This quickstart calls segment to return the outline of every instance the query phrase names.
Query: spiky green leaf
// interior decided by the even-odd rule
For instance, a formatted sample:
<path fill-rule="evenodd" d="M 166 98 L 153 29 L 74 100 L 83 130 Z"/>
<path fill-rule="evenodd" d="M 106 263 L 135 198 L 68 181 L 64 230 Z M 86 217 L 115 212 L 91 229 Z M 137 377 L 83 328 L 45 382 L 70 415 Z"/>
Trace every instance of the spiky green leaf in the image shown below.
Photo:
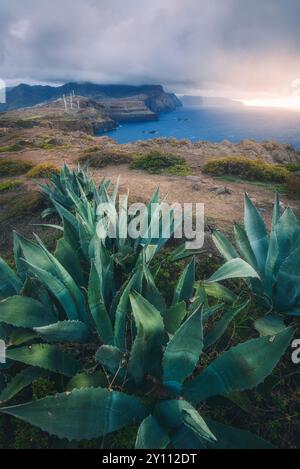
<path fill-rule="evenodd" d="M 2 413 L 14 416 L 40 428 L 50 434 L 71 440 L 88 440 L 102 436 L 120 429 L 126 426 L 138 423 L 145 417 L 147 410 L 137 399 L 131 396 L 118 392 L 100 388 L 89 388 L 85 389 L 76 389 L 71 392 L 59 394 L 23 404 L 0 409 Z"/>
<path fill-rule="evenodd" d="M 271 373 L 286 350 L 290 343 L 294 333 L 293 328 L 288 328 L 276 335 L 271 337 L 262 337 L 251 340 L 232 348 L 220 356 L 201 373 L 185 385 L 183 389 L 184 396 L 191 402 L 196 403 L 216 395 L 222 395 L 253 388 L 264 381 L 267 376 Z"/>

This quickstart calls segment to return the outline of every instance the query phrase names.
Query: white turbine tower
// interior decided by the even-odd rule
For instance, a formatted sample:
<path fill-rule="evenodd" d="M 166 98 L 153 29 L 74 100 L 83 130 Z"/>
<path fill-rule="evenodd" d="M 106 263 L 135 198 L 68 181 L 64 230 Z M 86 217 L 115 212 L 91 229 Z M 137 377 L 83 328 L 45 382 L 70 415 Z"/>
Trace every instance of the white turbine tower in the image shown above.
<path fill-rule="evenodd" d="M 67 101 L 64 93 L 63 95 L 64 106 L 65 108 L 65 112 L 67 112 Z"/>

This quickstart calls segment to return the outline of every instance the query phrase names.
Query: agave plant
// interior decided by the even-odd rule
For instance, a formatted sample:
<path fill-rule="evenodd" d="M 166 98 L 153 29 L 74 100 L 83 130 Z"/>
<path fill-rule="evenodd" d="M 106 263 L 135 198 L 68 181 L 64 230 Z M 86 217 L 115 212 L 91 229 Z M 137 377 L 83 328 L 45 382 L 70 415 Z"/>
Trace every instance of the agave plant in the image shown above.
<path fill-rule="evenodd" d="M 63 226 L 49 225 L 63 231 L 63 237 L 60 241 L 58 248 L 58 254 L 73 250 L 73 255 L 77 256 L 81 261 L 86 262 L 94 255 L 94 244 L 98 243 L 100 231 L 103 247 L 121 271 L 128 273 L 132 271 L 142 251 L 146 251 L 148 263 L 162 249 L 176 228 L 174 211 L 170 210 L 168 237 L 165 236 L 162 227 L 162 205 L 165 200 L 160 200 L 160 190 L 155 191 L 146 207 L 149 215 L 143 231 L 137 239 L 127 236 L 128 228 L 135 216 L 122 217 L 123 212 L 127 214 L 128 193 L 122 196 L 121 203 L 118 203 L 119 179 L 109 195 L 108 189 L 110 185 L 110 181 L 102 181 L 98 189 L 94 188 L 92 197 L 88 198 L 78 181 L 77 185 L 80 189 L 80 195 L 70 188 L 66 188 L 66 193 L 73 204 L 72 209 L 68 209 L 51 197 L 51 199 L 57 212 L 61 218 Z M 158 237 L 151 238 L 151 230 L 155 225 L 159 226 Z M 99 213 L 98 208 L 104 203 L 106 207 L 106 213 Z M 114 226 L 114 237 L 110 236 L 111 226 Z"/>
<path fill-rule="evenodd" d="M 14 377 L 0 395 L 1 404 L 0 412 L 17 417 L 61 438 L 76 440 L 97 438 L 132 424 L 139 424 L 135 448 L 262 448 L 272 446 L 253 434 L 221 424 L 200 414 L 197 409 L 198 404 L 213 396 L 225 395 L 257 386 L 269 375 L 288 346 L 294 333 L 289 327 L 272 337 L 260 337 L 232 348 L 204 367 L 199 359 L 204 351 L 214 343 L 212 336 L 219 337 L 218 327 L 210 333 L 210 339 L 204 332 L 204 325 L 214 311 L 210 309 L 204 309 L 198 298 L 187 311 L 185 302 L 176 303 L 163 313 L 137 292 L 126 286 L 116 309 L 114 338 L 110 345 L 104 344 L 96 351 L 94 365 L 88 369 L 53 345 L 36 343 L 19 347 L 9 347 L 7 355 L 10 360 L 22 362 L 30 366 Z M 20 296 L 3 303 L 0 313 L 2 319 L 28 328 L 40 338 L 61 342 L 68 337 L 73 341 L 84 338 L 75 326 L 76 334 L 71 337 L 71 330 L 59 329 L 52 314 L 36 302 L 33 310 L 33 300 L 25 299 L 31 302 L 30 314 L 14 314 L 15 309 L 8 306 L 10 302 L 22 301 Z M 62 374 L 70 379 L 64 392 L 38 400 L 8 407 L 6 402 L 45 370 Z M 174 297 L 178 300 L 184 296 L 184 290 L 178 287 Z"/>
<path fill-rule="evenodd" d="M 244 226 L 235 225 L 234 232 L 237 248 L 221 233 L 215 230 L 213 237 L 215 245 L 227 262 L 209 279 L 214 282 L 235 278 L 245 278 L 252 291 L 267 307 L 269 311 L 279 315 L 300 316 L 300 286 L 299 282 L 300 272 L 300 222 L 292 210 L 288 208 L 281 214 L 279 197 L 276 193 L 271 230 L 269 234 L 262 216 L 246 193 L 245 198 L 245 207 Z"/>
<path fill-rule="evenodd" d="M 74 201 L 70 194 L 74 193 L 75 195 L 80 196 L 82 192 L 88 197 L 92 196 L 97 189 L 92 178 L 89 177 L 88 170 L 86 167 L 81 167 L 78 163 L 77 169 L 73 171 L 66 165 L 62 166 L 60 173 L 54 173 L 51 175 L 49 183 L 40 185 L 41 192 L 48 197 L 52 204 L 57 203 L 68 209 L 74 208 Z M 44 217 L 56 212 L 55 207 L 46 210 L 42 213 Z"/>
<path fill-rule="evenodd" d="M 204 351 L 214 345 L 222 336 L 231 320 L 244 308 L 245 304 L 231 305 L 211 329 L 207 328 L 208 320 L 222 309 L 223 305 L 209 307 L 206 293 L 202 283 L 195 283 L 195 263 L 194 258 L 184 269 L 175 288 L 172 304 L 167 305 L 157 287 L 144 255 L 130 276 L 118 291 L 110 286 L 115 284 L 109 265 L 110 259 L 103 254 L 101 241 L 97 246 L 97 255 L 92 259 L 87 291 L 81 289 L 56 258 L 48 252 L 39 239 L 36 245 L 18 236 L 15 242 L 15 251 L 20 278 L 26 276 L 21 292 L 0 302 L 1 335 L 7 343 L 8 372 L 15 362 L 26 366 L 10 380 L 0 395 L 0 412 L 18 417 L 52 434 L 74 440 L 96 438 L 134 423 L 139 424 L 136 448 L 158 448 L 170 446 L 176 448 L 235 447 L 267 447 L 268 443 L 251 434 L 222 425 L 209 419 L 204 420 L 197 410 L 197 405 L 211 396 L 222 395 L 254 387 L 264 380 L 271 372 L 290 342 L 293 332 L 289 327 L 272 337 L 263 337 L 249 341 L 229 350 L 203 369 L 203 365 L 199 359 Z M 65 385 L 57 395 L 15 406 L 7 406 L 8 402 L 35 379 L 49 374 L 62 375 Z M 64 351 L 65 346 L 71 342 L 73 349 L 84 343 L 97 350 L 93 359 L 82 356 L 80 361 Z M 214 287 L 211 293 L 225 297 L 229 303 L 233 301 L 226 290 Z"/>

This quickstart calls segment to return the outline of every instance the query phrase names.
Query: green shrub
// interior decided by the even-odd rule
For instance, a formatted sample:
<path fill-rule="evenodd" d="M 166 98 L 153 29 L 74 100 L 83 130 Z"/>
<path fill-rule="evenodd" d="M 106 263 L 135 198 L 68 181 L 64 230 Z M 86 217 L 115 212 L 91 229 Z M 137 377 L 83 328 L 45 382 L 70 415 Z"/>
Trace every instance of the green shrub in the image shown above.
<path fill-rule="evenodd" d="M 292 174 L 288 176 L 286 180 L 286 186 L 287 195 L 292 198 L 299 198 L 300 196 L 300 177 L 299 177 Z"/>
<path fill-rule="evenodd" d="M 186 163 L 185 159 L 179 156 L 169 154 L 165 154 L 158 151 L 153 151 L 141 156 L 136 156 L 130 165 L 130 169 L 141 169 L 151 174 L 160 174 L 183 175 L 187 175 L 189 172 L 189 168 Z"/>
<path fill-rule="evenodd" d="M 132 161 L 132 156 L 126 152 L 119 150 L 112 150 L 114 149 L 106 150 L 102 150 L 96 147 L 91 147 L 89 150 L 84 152 L 84 155 L 79 158 L 79 162 L 82 164 L 86 164 L 92 167 L 97 168 L 102 168 L 111 165 L 116 165 L 127 164 Z"/>
<path fill-rule="evenodd" d="M 45 150 L 51 150 L 56 148 L 56 147 L 61 145 L 61 143 L 58 139 L 49 137 L 51 138 L 46 138 L 45 140 L 40 147 L 41 148 Z"/>
<path fill-rule="evenodd" d="M 11 190 L 13 190 L 19 187 L 24 183 L 21 182 L 23 181 L 10 179 L 2 182 L 0 182 L 0 192 L 5 192 Z"/>
<path fill-rule="evenodd" d="M 300 163 L 289 163 L 284 166 L 288 171 L 293 172 L 300 171 Z"/>
<path fill-rule="evenodd" d="M 0 161 L 0 177 L 11 176 L 15 176 L 24 174 L 30 170 L 33 166 L 33 163 L 27 161 L 19 160 L 7 159 L 1 158 Z"/>
<path fill-rule="evenodd" d="M 15 123 L 16 127 L 21 128 L 27 129 L 32 128 L 36 125 L 37 125 L 37 121 L 32 119 L 18 119 Z"/>
<path fill-rule="evenodd" d="M 26 175 L 31 178 L 49 178 L 51 177 L 53 173 L 59 174 L 60 170 L 60 168 L 52 163 L 42 163 L 33 167 Z"/>
<path fill-rule="evenodd" d="M 16 152 L 22 150 L 24 147 L 24 143 L 22 142 L 16 142 L 16 143 L 2 147 L 0 149 L 0 153 L 12 152 Z"/>
<path fill-rule="evenodd" d="M 36 191 L 32 191 L 24 194 L 22 193 L 18 194 L 18 197 L 13 197 L 10 201 L 8 209 L 3 212 L 0 217 L 0 221 L 2 222 L 10 219 L 14 219 L 14 221 L 21 220 L 26 216 L 30 216 L 34 214 L 38 211 L 46 208 L 45 199 L 42 194 Z"/>
<path fill-rule="evenodd" d="M 226 157 L 222 158 L 214 159 L 206 163 L 203 168 L 203 172 L 206 173 L 218 176 L 229 175 L 237 176 L 243 179 L 250 180 L 254 180 L 266 182 L 272 182 L 281 183 L 285 181 L 289 173 L 287 169 L 281 166 L 267 163 L 262 160 L 252 160 L 245 157 Z"/>

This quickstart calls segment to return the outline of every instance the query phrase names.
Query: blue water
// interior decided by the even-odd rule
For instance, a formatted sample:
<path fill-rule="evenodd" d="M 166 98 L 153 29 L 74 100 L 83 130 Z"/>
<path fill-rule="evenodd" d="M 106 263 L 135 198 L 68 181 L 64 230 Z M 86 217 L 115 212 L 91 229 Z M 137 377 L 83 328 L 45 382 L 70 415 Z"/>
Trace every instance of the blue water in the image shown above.
<path fill-rule="evenodd" d="M 282 110 L 250 108 L 240 106 L 236 108 L 196 107 L 182 107 L 173 112 L 162 114 L 158 122 L 121 123 L 117 129 L 104 133 L 120 143 L 127 143 L 132 141 L 163 137 L 174 137 L 178 139 L 189 139 L 193 141 L 206 140 L 217 143 L 225 139 L 235 143 L 245 139 L 252 139 L 257 141 L 270 140 L 275 140 L 281 143 L 289 143 L 300 151 L 300 112 Z"/>

